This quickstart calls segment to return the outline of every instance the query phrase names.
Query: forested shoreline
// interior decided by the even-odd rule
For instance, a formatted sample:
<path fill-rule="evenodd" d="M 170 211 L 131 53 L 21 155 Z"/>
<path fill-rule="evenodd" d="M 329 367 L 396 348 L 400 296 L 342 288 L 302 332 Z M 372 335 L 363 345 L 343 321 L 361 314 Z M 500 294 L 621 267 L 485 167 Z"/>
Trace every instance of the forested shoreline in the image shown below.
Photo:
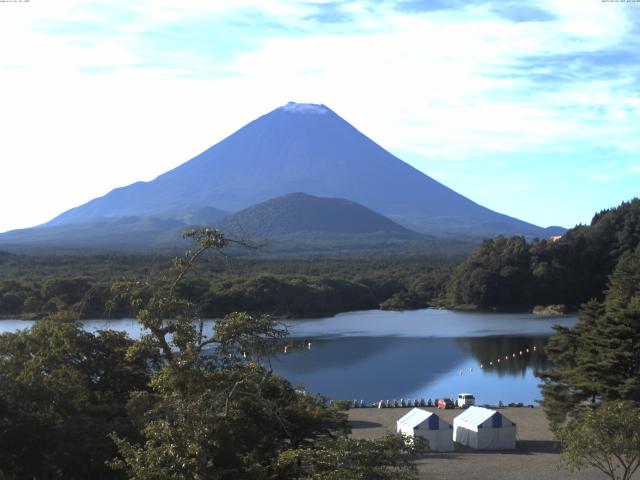
<path fill-rule="evenodd" d="M 348 311 L 374 309 L 413 309 L 431 307 L 508 311 L 531 311 L 535 306 L 559 304 L 574 312 L 591 299 L 601 300 L 604 296 L 607 279 L 624 253 L 632 251 L 640 242 L 640 200 L 635 199 L 618 207 L 597 213 L 590 224 L 577 226 L 558 239 L 537 239 L 529 241 L 522 237 L 499 237 L 485 241 L 470 257 L 435 257 L 427 254 L 386 256 L 370 254 L 361 257 L 263 258 L 259 256 L 210 258 L 199 267 L 199 277 L 181 284 L 181 295 L 199 305 L 201 316 L 218 319 L 234 311 L 263 312 L 279 318 L 320 317 Z M 123 280 L 145 281 L 165 274 L 171 263 L 168 255 L 100 254 L 85 255 L 23 254 L 0 252 L 0 318 L 37 319 L 58 311 L 75 311 L 81 319 L 121 318 L 131 316 L 133 308 L 124 301 L 113 301 L 110 285 Z"/>
<path fill-rule="evenodd" d="M 604 298 L 608 278 L 623 255 L 634 250 L 640 242 L 640 200 L 634 199 L 617 207 L 599 212 L 594 216 L 590 226 L 579 225 L 569 230 L 560 239 L 537 239 L 529 243 L 522 237 L 499 237 L 486 241 L 469 257 L 454 270 L 446 288 L 446 304 L 453 308 L 468 307 L 482 310 L 514 308 L 530 309 L 537 305 L 564 304 L 570 310 L 578 310 L 581 305 L 592 299 L 600 300 Z"/>
<path fill-rule="evenodd" d="M 199 305 L 202 317 L 218 318 L 235 311 L 264 312 L 280 318 L 318 317 L 352 310 L 423 308 L 442 304 L 446 283 L 457 260 L 407 256 L 394 258 L 349 258 L 304 260 L 290 259 L 213 258 L 204 260 L 198 270 L 199 276 L 180 285 L 180 293 Z M 144 281 L 165 275 L 171 258 L 136 255 L 22 255 L 0 252 L 0 318 L 38 319 L 57 311 L 74 311 L 83 319 L 121 318 L 133 315 L 131 307 L 125 300 L 113 300 L 111 284 L 124 280 Z"/>

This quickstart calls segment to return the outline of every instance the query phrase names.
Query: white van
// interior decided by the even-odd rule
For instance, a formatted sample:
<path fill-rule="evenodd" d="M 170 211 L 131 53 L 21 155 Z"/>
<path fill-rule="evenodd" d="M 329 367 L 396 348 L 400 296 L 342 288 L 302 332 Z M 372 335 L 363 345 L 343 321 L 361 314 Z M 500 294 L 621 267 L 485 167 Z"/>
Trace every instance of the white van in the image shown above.
<path fill-rule="evenodd" d="M 475 398 L 472 394 L 466 393 L 459 393 L 457 399 L 457 406 L 460 408 L 467 408 L 467 407 L 475 405 Z"/>

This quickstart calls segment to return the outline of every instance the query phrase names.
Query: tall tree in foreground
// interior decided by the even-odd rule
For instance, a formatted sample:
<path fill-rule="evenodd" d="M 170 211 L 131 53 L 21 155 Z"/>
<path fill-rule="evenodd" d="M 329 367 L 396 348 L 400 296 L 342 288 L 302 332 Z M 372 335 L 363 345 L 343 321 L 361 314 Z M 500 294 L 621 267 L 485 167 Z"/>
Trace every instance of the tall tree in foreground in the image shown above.
<path fill-rule="evenodd" d="M 277 461 L 285 452 L 308 452 L 319 444 L 339 449 L 348 430 L 346 417 L 337 404 L 329 405 L 325 399 L 296 391 L 288 381 L 274 374 L 268 366 L 270 355 L 288 332 L 268 317 L 236 313 L 215 322 L 213 331 L 209 331 L 199 316 L 197 306 L 181 297 L 179 286 L 192 272 L 199 258 L 209 250 L 220 251 L 230 242 L 217 230 L 201 229 L 184 234 L 195 241 L 196 248 L 174 263 L 173 277 L 153 285 L 123 284 L 115 289 L 138 307 L 137 316 L 149 333 L 140 340 L 146 347 L 163 352 L 164 364 L 151 376 L 151 391 L 134 392 L 130 404 L 132 415 L 138 419 L 142 441 L 135 442 L 116 434 L 112 435 L 120 455 L 111 462 L 112 467 L 126 473 L 128 478 L 141 480 L 186 479 L 275 479 L 306 478 L 308 471 L 301 467 L 302 461 Z M 388 457 L 399 458 L 410 449 L 402 441 L 383 445 Z M 414 471 L 413 466 L 394 461 L 394 470 L 406 476 Z M 378 443 L 362 442 L 350 447 L 354 452 L 375 449 Z M 381 459 L 377 459 L 375 465 L 367 465 L 373 456 L 361 455 L 357 461 L 363 469 L 380 465 Z M 344 478 L 379 478 L 359 475 Z"/>
<path fill-rule="evenodd" d="M 556 328 L 557 332 L 549 341 L 547 353 L 554 368 L 541 375 L 545 382 L 542 387 L 544 399 L 542 403 L 554 431 L 562 444 L 564 465 L 573 471 L 588 466 L 597 468 L 614 480 L 628 480 L 640 466 L 640 246 L 635 251 L 623 254 L 610 278 L 609 285 L 603 304 L 593 301 L 584 306 L 577 324 L 572 328 Z"/>
<path fill-rule="evenodd" d="M 553 367 L 541 375 L 545 383 L 542 387 L 544 408 L 547 415 L 554 424 L 560 424 L 569 416 L 578 412 L 585 401 L 596 401 L 625 400 L 640 401 L 640 246 L 633 251 L 623 255 L 610 278 L 609 286 L 603 303 L 592 301 L 583 307 L 577 324 L 572 328 L 557 327 L 547 346 L 547 354 Z"/>
<path fill-rule="evenodd" d="M 203 229 L 186 233 L 196 241 L 196 249 L 174 263 L 173 275 L 149 283 L 129 282 L 113 286 L 117 296 L 132 300 L 140 320 L 148 333 L 139 341 L 128 338 L 125 333 L 109 331 L 87 332 L 74 320 L 78 315 L 56 314 L 27 330 L 0 335 L 0 478 L 9 480 L 110 479 L 282 479 L 319 478 L 326 457 L 305 461 L 317 445 L 324 452 L 333 452 L 345 460 L 335 470 L 350 473 L 341 478 L 410 478 L 415 470 L 407 457 L 418 449 L 407 445 L 400 437 L 373 442 L 347 440 L 347 420 L 339 402 L 329 405 L 326 399 L 296 391 L 288 381 L 270 372 L 269 355 L 287 332 L 268 317 L 237 312 L 216 322 L 213 332 L 200 318 L 197 307 L 182 296 L 180 285 L 190 276 L 197 261 L 208 250 L 219 251 L 230 243 L 218 231 Z M 354 454 L 344 458 L 344 447 Z"/>

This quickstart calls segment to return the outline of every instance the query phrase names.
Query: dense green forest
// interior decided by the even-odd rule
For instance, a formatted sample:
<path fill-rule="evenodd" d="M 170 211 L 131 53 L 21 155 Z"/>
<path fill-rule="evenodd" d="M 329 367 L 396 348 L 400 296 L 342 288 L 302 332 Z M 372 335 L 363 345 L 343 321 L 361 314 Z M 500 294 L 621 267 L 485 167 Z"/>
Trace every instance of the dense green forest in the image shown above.
<path fill-rule="evenodd" d="M 607 279 L 621 255 L 635 248 L 640 240 L 640 200 L 635 199 L 616 208 L 597 213 L 589 226 L 580 225 L 570 230 L 559 240 L 539 239 L 528 242 L 522 237 L 500 237 L 486 241 L 469 257 L 404 254 L 304 258 L 264 256 L 258 252 L 248 255 L 205 259 L 199 267 L 199 276 L 181 285 L 183 295 L 199 305 L 204 316 L 216 319 L 234 311 L 264 312 L 284 319 L 330 315 L 339 312 L 366 309 L 405 309 L 441 306 L 486 309 L 529 309 L 536 305 L 562 304 L 573 310 L 591 298 L 602 299 Z M 144 281 L 164 274 L 170 263 L 170 255 L 112 254 L 24 254 L 0 252 L 0 318 L 40 318 L 55 311 L 68 310 L 77 312 L 80 318 L 117 318 L 131 315 L 131 306 L 124 301 L 113 302 L 110 293 L 111 283 L 125 279 Z"/>
<path fill-rule="evenodd" d="M 319 259 L 236 258 L 216 257 L 204 259 L 198 269 L 198 276 L 181 284 L 181 294 L 198 304 L 205 317 L 218 318 L 235 311 L 265 312 L 275 316 L 290 318 L 327 315 L 343 311 L 384 308 L 389 309 L 420 308 L 441 303 L 445 285 L 456 259 L 439 259 L 423 256 L 403 256 L 399 257 Z M 81 318 L 118 318 L 132 315 L 131 308 L 125 300 L 114 302 L 110 293 L 111 283 L 125 279 L 143 281 L 165 275 L 172 260 L 167 256 L 99 254 L 93 255 L 35 255 L 0 252 L 0 316 L 7 318 L 40 318 L 52 312 L 67 310 L 78 312 Z"/>
<path fill-rule="evenodd" d="M 484 242 L 479 249 L 455 269 L 447 287 L 447 304 L 453 307 L 468 306 L 482 309 L 514 307 L 520 309 L 537 305 L 564 304 L 573 309 L 591 299 L 602 300 L 608 278 L 622 254 L 632 251 L 640 241 L 640 200 L 634 199 L 615 208 L 598 212 L 588 226 L 580 225 L 570 230 L 557 241 L 538 239 L 528 243 L 523 237 L 498 237 Z"/>

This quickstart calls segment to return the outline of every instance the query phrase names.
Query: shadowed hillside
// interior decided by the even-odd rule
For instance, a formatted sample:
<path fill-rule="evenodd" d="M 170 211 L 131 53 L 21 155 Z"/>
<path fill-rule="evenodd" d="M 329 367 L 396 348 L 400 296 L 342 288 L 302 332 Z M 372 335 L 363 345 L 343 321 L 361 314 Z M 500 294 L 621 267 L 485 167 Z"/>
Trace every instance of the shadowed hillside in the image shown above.
<path fill-rule="evenodd" d="M 329 198 L 321 198 L 301 193 L 293 193 L 263 202 L 240 211 L 222 220 L 218 226 L 224 231 L 236 235 L 244 235 L 254 238 L 269 238 L 286 236 L 293 234 L 352 235 L 385 234 L 393 237 L 408 238 L 419 238 L 417 234 L 375 212 L 349 200 Z"/>

